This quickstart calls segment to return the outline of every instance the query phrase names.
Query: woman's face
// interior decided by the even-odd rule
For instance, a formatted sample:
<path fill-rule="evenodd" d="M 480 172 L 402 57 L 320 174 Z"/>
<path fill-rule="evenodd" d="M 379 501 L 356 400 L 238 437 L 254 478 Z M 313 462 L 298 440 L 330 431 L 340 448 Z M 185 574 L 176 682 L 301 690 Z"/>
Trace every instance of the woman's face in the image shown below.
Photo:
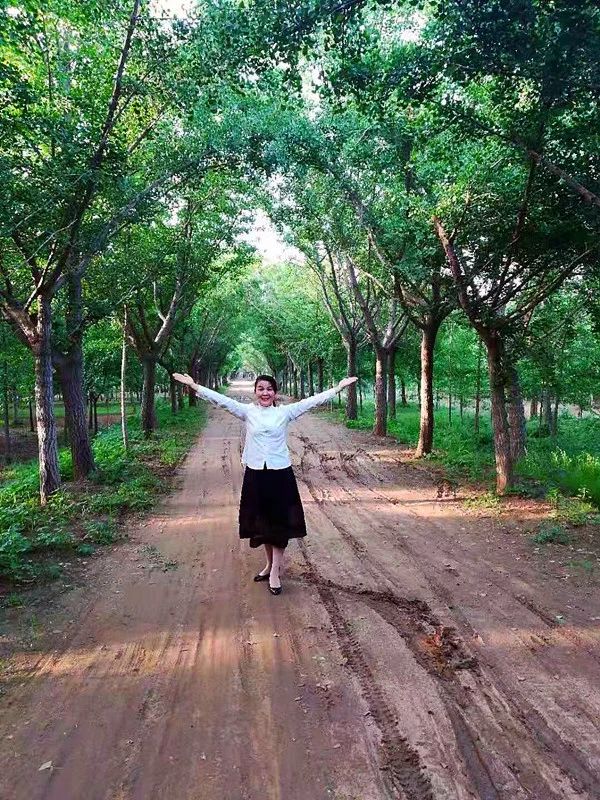
<path fill-rule="evenodd" d="M 276 395 L 276 393 L 269 381 L 260 380 L 256 385 L 255 392 L 258 403 L 261 407 L 267 407 L 272 406 Z"/>

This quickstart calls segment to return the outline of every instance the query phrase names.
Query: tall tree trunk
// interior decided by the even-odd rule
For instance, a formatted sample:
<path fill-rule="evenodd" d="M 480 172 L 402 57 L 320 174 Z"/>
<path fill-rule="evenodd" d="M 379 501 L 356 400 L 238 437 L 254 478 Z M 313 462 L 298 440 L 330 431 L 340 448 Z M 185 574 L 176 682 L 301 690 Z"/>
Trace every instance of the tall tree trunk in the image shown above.
<path fill-rule="evenodd" d="M 512 485 L 513 475 L 513 464 L 511 454 L 510 432 L 506 410 L 506 377 L 502 344 L 497 335 L 493 332 L 487 336 L 485 343 L 487 351 L 491 401 L 491 415 L 493 428 L 496 471 L 496 490 L 498 494 L 502 494 Z"/>
<path fill-rule="evenodd" d="M 551 393 L 549 387 L 545 387 L 543 391 L 542 414 L 542 424 L 546 427 L 548 432 L 550 433 L 552 429 L 552 412 Z"/>
<path fill-rule="evenodd" d="M 176 415 L 178 410 L 177 395 L 177 389 L 176 382 L 172 374 L 169 374 L 169 391 L 171 410 L 172 415 Z"/>
<path fill-rule="evenodd" d="M 298 371 L 296 367 L 294 367 L 293 370 L 293 396 L 296 400 L 298 397 Z"/>
<path fill-rule="evenodd" d="M 552 426 L 551 430 L 552 436 L 556 436 L 558 433 L 558 422 L 559 400 L 558 393 L 555 398 L 553 411 L 552 416 Z"/>
<path fill-rule="evenodd" d="M 4 362 L 3 367 L 3 421 L 5 444 L 5 461 L 7 464 L 11 462 L 12 458 L 12 450 L 10 433 L 9 402 L 8 368 L 7 362 Z"/>
<path fill-rule="evenodd" d="M 356 382 L 347 387 L 346 391 L 345 414 L 347 419 L 352 420 L 357 420 L 357 386 Z M 352 376 L 356 375 L 357 357 L 357 351 L 355 339 L 351 338 L 345 343 L 347 358 L 347 375 Z"/>
<path fill-rule="evenodd" d="M 508 417 L 512 460 L 514 465 L 525 455 L 526 449 L 526 422 L 524 406 L 518 373 L 514 366 L 509 366 L 508 371 L 509 404 L 508 411 Z"/>
<path fill-rule="evenodd" d="M 143 433 L 146 438 L 150 438 L 156 427 L 155 400 L 156 370 L 156 359 L 151 356 L 144 356 L 142 360 L 143 374 L 143 382 L 141 406 L 141 424 Z"/>
<path fill-rule="evenodd" d="M 359 402 L 359 408 L 362 414 L 363 406 L 363 398 L 362 381 L 359 379 L 357 382 L 358 386 Z"/>
<path fill-rule="evenodd" d="M 324 360 L 321 356 L 317 360 L 317 374 L 318 390 L 321 394 L 324 390 Z"/>
<path fill-rule="evenodd" d="M 420 361 L 421 365 L 420 382 L 420 427 L 418 444 L 415 453 L 415 457 L 419 458 L 431 453 L 433 447 L 434 429 L 434 404 L 433 381 L 434 350 L 439 324 L 431 322 L 423 327 L 421 338 Z"/>
<path fill-rule="evenodd" d="M 406 383 L 404 377 L 401 377 L 400 381 L 401 383 L 401 404 L 403 408 L 408 406 L 407 394 L 407 390 Z"/>
<path fill-rule="evenodd" d="M 301 400 L 305 398 L 305 370 L 301 367 L 299 372 L 300 394 L 300 398 Z"/>
<path fill-rule="evenodd" d="M 127 338 L 126 334 L 127 320 L 127 310 L 125 307 L 124 315 L 124 319 L 122 343 L 120 379 L 120 403 L 121 425 L 123 447 L 126 454 L 128 451 L 128 434 L 126 408 L 126 377 L 127 355 Z"/>
<path fill-rule="evenodd" d="M 477 371 L 476 372 L 476 386 L 475 409 L 474 429 L 477 434 L 480 428 L 480 418 L 481 396 L 482 362 L 482 352 L 483 346 L 480 338 L 478 346 Z"/>
<path fill-rule="evenodd" d="M 33 349 L 35 361 L 35 397 L 37 428 L 40 481 L 40 497 L 42 506 L 47 503 L 51 495 L 57 491 L 60 485 L 60 473 L 58 457 L 57 433 L 54 411 L 53 366 L 52 362 L 51 335 L 52 329 L 50 300 L 42 295 L 39 300 L 39 308 L 37 322 L 37 340 Z"/>
<path fill-rule="evenodd" d="M 314 395 L 314 377 L 313 364 L 310 360 L 308 363 L 308 387 L 309 395 L 312 396 Z"/>
<path fill-rule="evenodd" d="M 81 342 L 78 341 L 72 345 L 70 352 L 66 355 L 55 353 L 54 362 L 64 401 L 65 415 L 65 427 L 68 432 L 68 436 L 72 457 L 74 480 L 80 480 L 86 478 L 94 468 L 94 462 L 93 455 L 87 422 L 86 401 L 84 390 L 83 357 Z"/>
<path fill-rule="evenodd" d="M 69 273 L 66 284 L 67 300 L 65 311 L 65 325 L 69 344 L 67 349 L 63 351 L 55 350 L 53 354 L 55 367 L 63 398 L 65 410 L 65 430 L 71 450 L 74 476 L 75 480 L 85 479 L 94 468 L 93 452 L 86 422 L 86 401 L 84 385 L 83 330 L 83 295 L 81 275 L 75 271 Z"/>
<path fill-rule="evenodd" d="M 94 394 L 93 399 L 93 431 L 94 435 L 98 434 L 99 427 L 98 422 L 98 402 L 100 398 L 99 394 Z"/>
<path fill-rule="evenodd" d="M 388 353 L 388 380 L 387 387 L 388 419 L 396 419 L 396 378 L 395 373 L 396 347 L 392 346 Z"/>
<path fill-rule="evenodd" d="M 20 398 L 18 394 L 16 386 L 13 386 L 12 389 L 13 411 L 13 424 L 16 425 L 20 424 L 19 413 L 19 406 Z"/>
<path fill-rule="evenodd" d="M 29 397 L 28 402 L 29 412 L 30 432 L 34 433 L 35 429 L 35 422 L 34 415 L 33 402 L 31 397 Z"/>
<path fill-rule="evenodd" d="M 184 408 L 184 396 L 183 387 L 181 383 L 177 383 L 176 391 L 177 399 L 177 405 L 178 411 L 182 411 Z"/>
<path fill-rule="evenodd" d="M 191 407 L 197 405 L 197 397 L 195 393 L 191 388 L 192 387 L 187 387 L 188 405 Z M 195 361 L 191 362 L 188 367 L 188 374 L 193 377 L 195 382 L 198 382 L 196 378 L 197 372 L 197 367 Z"/>
<path fill-rule="evenodd" d="M 538 414 L 538 398 L 536 394 L 531 397 L 530 403 L 529 416 L 530 420 L 536 418 Z"/>
<path fill-rule="evenodd" d="M 387 354 L 382 348 L 377 347 L 375 353 L 375 415 L 373 433 L 377 436 L 385 436 L 387 432 L 387 425 L 386 368 Z"/>

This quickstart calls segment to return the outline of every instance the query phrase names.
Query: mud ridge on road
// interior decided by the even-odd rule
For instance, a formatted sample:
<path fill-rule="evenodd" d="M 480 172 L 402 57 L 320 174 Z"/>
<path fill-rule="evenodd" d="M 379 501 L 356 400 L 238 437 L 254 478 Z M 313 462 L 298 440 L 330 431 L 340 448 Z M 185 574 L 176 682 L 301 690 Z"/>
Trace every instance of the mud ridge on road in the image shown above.
<path fill-rule="evenodd" d="M 306 581 L 315 585 L 326 606 L 328 592 L 336 591 L 363 601 L 398 632 L 418 664 L 437 680 L 441 698 L 452 726 L 464 767 L 481 800 L 495 800 L 500 797 L 513 799 L 514 795 L 498 789 L 489 767 L 489 745 L 498 737 L 490 723 L 491 718 L 504 732 L 506 740 L 504 759 L 512 774 L 516 786 L 522 787 L 530 796 L 546 800 L 565 796 L 555 792 L 555 786 L 527 763 L 528 753 L 538 759 L 548 753 L 577 793 L 587 790 L 593 797 L 598 787 L 597 778 L 575 751 L 546 722 L 543 716 L 526 702 L 515 702 L 513 689 L 496 680 L 494 675 L 484 676 L 479 669 L 477 658 L 468 653 L 454 628 L 442 625 L 423 601 L 403 598 L 391 591 L 378 591 L 343 585 L 321 578 L 309 563 L 309 571 L 303 576 Z M 355 461 L 348 470 L 349 460 L 341 451 L 337 457 L 320 451 L 305 437 L 299 436 L 303 446 L 300 459 L 301 478 L 321 511 L 360 561 L 362 572 L 380 583 L 382 577 L 393 586 L 397 585 L 397 576 L 369 553 L 367 548 L 340 519 L 343 502 L 337 497 L 331 500 L 313 485 L 311 470 L 321 470 L 331 484 L 346 496 L 359 516 L 364 501 L 340 480 L 340 472 L 334 469 L 334 460 L 346 479 L 365 488 L 380 501 L 396 505 L 398 501 L 378 491 L 362 477 Z M 435 594 L 443 600 L 473 637 L 476 633 L 443 587 L 428 574 L 427 579 Z M 525 597 L 513 595 L 515 599 L 556 631 L 558 622 Z M 529 746 L 519 751 L 510 742 L 516 736 L 515 721 L 529 739 Z M 475 679 L 466 687 L 457 679 L 456 670 L 468 670 Z M 393 544 L 412 558 L 418 557 L 401 539 Z M 486 744 L 486 758 L 482 754 L 481 741 Z M 314 456 L 315 466 L 308 463 L 308 455 Z M 408 513 L 417 518 L 418 514 L 407 508 Z M 303 547 L 303 554 L 308 564 L 308 553 Z"/>
<path fill-rule="evenodd" d="M 361 652 L 359 643 L 350 630 L 333 596 L 333 590 L 362 600 L 395 629 L 409 648 L 417 662 L 431 675 L 444 682 L 451 681 L 456 670 L 477 670 L 477 661 L 465 652 L 463 645 L 455 631 L 442 625 L 424 601 L 399 597 L 390 592 L 382 592 L 339 585 L 332 581 L 321 578 L 310 561 L 305 547 L 300 545 L 308 568 L 302 578 L 315 587 L 328 611 L 342 651 L 351 670 L 356 674 L 372 714 L 382 733 L 382 745 L 388 762 L 395 763 L 390 757 L 386 726 L 390 717 L 389 713 L 373 713 L 373 696 L 379 701 L 381 694 Z M 466 704 L 466 696 L 459 699 L 454 691 L 443 698 L 467 772 L 478 791 L 480 800 L 497 800 L 499 795 L 476 743 L 476 738 L 455 703 Z M 419 768 L 421 790 L 426 785 L 431 792 L 431 782 L 424 784 L 421 779 L 425 777 L 416 752 L 408 746 L 405 739 L 400 735 L 403 753 L 409 748 L 413 755 L 410 763 Z M 397 781 L 406 793 L 406 759 L 403 759 L 402 779 Z M 398 726 L 398 720 L 392 717 L 395 730 Z M 428 797 L 433 795 L 418 795 L 414 797 Z"/>
<path fill-rule="evenodd" d="M 466 652 L 463 642 L 457 636 L 455 629 L 441 624 L 424 600 L 403 598 L 388 591 L 377 591 L 342 585 L 320 577 L 311 566 L 302 579 L 316 586 L 335 590 L 362 600 L 394 628 L 405 642 L 417 662 L 431 675 L 442 680 L 451 680 L 457 670 L 477 670 L 478 666 L 476 658 Z"/>
<path fill-rule="evenodd" d="M 359 683 L 363 697 L 368 705 L 370 714 L 381 734 L 381 747 L 384 758 L 380 768 L 387 772 L 389 787 L 394 797 L 400 800 L 435 800 L 430 780 L 424 770 L 417 752 L 400 732 L 397 718 L 386 702 L 384 695 L 376 682 L 356 636 L 350 628 L 341 611 L 327 582 L 320 580 L 306 553 L 306 549 L 300 541 L 300 546 L 305 558 L 307 569 L 304 577 L 316 588 L 320 598 L 328 613 L 342 654 Z"/>

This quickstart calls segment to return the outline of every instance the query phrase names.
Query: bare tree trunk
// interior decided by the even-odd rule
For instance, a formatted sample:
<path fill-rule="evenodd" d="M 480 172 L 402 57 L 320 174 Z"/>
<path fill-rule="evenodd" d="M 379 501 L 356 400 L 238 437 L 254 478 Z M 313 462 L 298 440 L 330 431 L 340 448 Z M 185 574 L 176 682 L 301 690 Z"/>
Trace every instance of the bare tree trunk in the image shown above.
<path fill-rule="evenodd" d="M 28 400 L 29 412 L 30 432 L 34 433 L 35 429 L 35 424 L 34 413 L 33 402 L 30 396 Z"/>
<path fill-rule="evenodd" d="M 346 392 L 345 414 L 347 419 L 353 420 L 357 420 L 357 389 L 356 382 L 347 387 Z M 345 343 L 347 358 L 347 375 L 352 376 L 356 375 L 356 359 L 357 355 L 356 348 L 356 343 L 352 337 Z"/>
<path fill-rule="evenodd" d="M 18 394 L 16 386 L 13 386 L 12 398 L 13 402 L 13 424 L 16 425 L 20 424 L 19 413 L 19 404 L 20 398 Z"/>
<path fill-rule="evenodd" d="M 480 418 L 481 396 L 482 360 L 482 352 L 483 346 L 480 338 L 478 348 L 477 368 L 476 377 L 476 386 L 475 409 L 475 413 L 474 428 L 476 433 L 478 433 L 480 428 Z"/>
<path fill-rule="evenodd" d="M 305 370 L 301 367 L 299 372 L 300 394 L 300 398 L 301 400 L 305 398 Z"/>
<path fill-rule="evenodd" d="M 184 398 L 183 387 L 181 383 L 177 383 L 176 389 L 177 401 L 177 405 L 178 411 L 182 411 L 184 408 Z"/>
<path fill-rule="evenodd" d="M 124 316 L 125 317 L 123 329 L 120 380 L 120 402 L 121 424 L 123 448 L 126 454 L 128 451 L 128 433 L 126 411 L 126 377 L 127 355 L 127 339 L 126 335 L 127 317 L 127 309 L 125 309 Z"/>
<path fill-rule="evenodd" d="M 318 386 L 318 390 L 321 394 L 324 390 L 324 361 L 322 357 L 317 358 L 317 367 L 318 373 L 317 371 L 318 379 L 317 377 Z"/>
<path fill-rule="evenodd" d="M 509 427 L 506 410 L 506 399 L 505 395 L 506 377 L 501 343 L 495 334 L 491 333 L 485 342 L 487 350 L 491 400 L 491 415 L 493 427 L 496 470 L 496 490 L 498 494 L 502 494 L 512 485 L 513 475 L 513 467 Z"/>
<path fill-rule="evenodd" d="M 310 360 L 308 363 L 308 388 L 309 396 L 313 396 L 315 392 L 314 391 L 314 383 L 313 364 Z"/>
<path fill-rule="evenodd" d="M 555 398 L 553 411 L 552 416 L 552 428 L 551 430 L 552 436 L 556 436 L 558 433 L 558 422 L 559 400 L 558 393 Z"/>
<path fill-rule="evenodd" d="M 7 363 L 4 361 L 3 368 L 3 420 L 5 443 L 5 461 L 7 464 L 11 462 L 12 458 L 12 447 L 10 433 L 9 404 L 8 368 Z"/>
<path fill-rule="evenodd" d="M 402 407 L 408 407 L 407 393 L 407 389 L 404 377 L 401 377 L 400 381 L 401 383 L 401 403 Z"/>
<path fill-rule="evenodd" d="M 387 432 L 386 383 L 386 352 L 378 346 L 375 352 L 376 357 L 375 370 L 375 416 L 373 434 L 379 436 L 385 436 Z"/>
<path fill-rule="evenodd" d="M 551 393 L 549 387 L 545 387 L 543 391 L 543 399 L 542 422 L 546 427 L 549 433 L 552 429 L 552 412 Z"/>
<path fill-rule="evenodd" d="M 169 391 L 171 410 L 172 415 L 176 415 L 178 410 L 177 397 L 177 393 L 176 382 L 172 374 L 169 374 Z"/>
<path fill-rule="evenodd" d="M 60 485 L 60 471 L 59 467 L 56 423 L 54 413 L 53 369 L 51 343 L 51 335 L 52 329 L 50 300 L 42 295 L 39 300 L 39 308 L 37 322 L 37 340 L 33 349 L 35 361 L 35 396 L 40 477 L 40 498 L 42 506 L 47 503 L 51 495 L 57 491 Z"/>
<path fill-rule="evenodd" d="M 538 414 L 538 398 L 536 394 L 531 397 L 530 403 L 529 416 L 530 420 L 536 418 Z"/>
<path fill-rule="evenodd" d="M 362 413 L 363 407 L 363 395 L 362 386 L 362 382 L 360 379 L 356 382 L 358 383 L 359 403 L 359 408 Z"/>
<path fill-rule="evenodd" d="M 296 367 L 294 367 L 293 370 L 293 396 L 296 400 L 298 397 L 298 371 Z"/>
<path fill-rule="evenodd" d="M 83 358 L 81 343 L 77 342 L 72 347 L 68 355 L 54 354 L 54 362 L 64 401 L 65 417 L 65 425 L 72 455 L 74 479 L 79 480 L 86 478 L 94 468 L 94 461 L 89 432 L 87 425 L 86 400 L 84 391 Z"/>
<path fill-rule="evenodd" d="M 143 382 L 141 406 L 141 420 L 142 430 L 146 438 L 150 438 L 156 427 L 155 398 L 156 372 L 156 359 L 150 356 L 146 356 L 142 359 L 143 375 Z"/>
<path fill-rule="evenodd" d="M 420 428 L 418 444 L 415 453 L 415 457 L 419 458 L 431 453 L 433 447 L 434 427 L 433 362 L 435 343 L 439 326 L 432 323 L 422 328 L 420 359 L 421 366 L 420 383 Z"/>
<path fill-rule="evenodd" d="M 518 373 L 515 366 L 508 367 L 509 391 L 509 400 L 508 417 L 512 460 L 514 465 L 525 455 L 526 449 L 526 423 L 524 406 Z"/>
<path fill-rule="evenodd" d="M 392 346 L 388 353 L 388 375 L 387 392 L 388 414 L 388 419 L 396 419 L 396 378 L 395 373 L 396 347 Z"/>

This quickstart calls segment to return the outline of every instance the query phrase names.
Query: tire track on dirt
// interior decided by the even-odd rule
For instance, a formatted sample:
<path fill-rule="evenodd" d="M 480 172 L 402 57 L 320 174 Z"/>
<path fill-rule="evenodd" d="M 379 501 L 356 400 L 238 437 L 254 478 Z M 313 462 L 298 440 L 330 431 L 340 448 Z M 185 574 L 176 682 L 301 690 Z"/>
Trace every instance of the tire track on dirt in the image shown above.
<path fill-rule="evenodd" d="M 422 601 L 408 601 L 389 592 L 376 592 L 337 585 L 325 580 L 326 588 L 355 596 L 365 602 L 398 632 L 418 663 L 437 679 L 441 694 L 466 770 L 482 800 L 494 800 L 505 794 L 500 795 L 491 776 L 490 766 L 477 743 L 489 716 L 508 734 L 516 719 L 527 732 L 539 755 L 550 754 L 569 779 L 575 791 L 589 790 L 593 797 L 598 779 L 531 705 L 531 714 L 518 713 L 518 705 L 511 700 L 511 690 L 504 685 L 502 689 L 503 699 L 513 718 L 507 717 L 506 708 L 492 702 L 492 691 L 486 691 L 486 683 L 477 667 L 477 660 L 466 652 L 454 629 L 442 626 Z M 363 544 L 346 528 L 332 509 L 346 505 L 340 501 L 330 501 L 319 495 L 308 475 L 309 469 L 304 451 L 301 461 L 302 478 L 319 508 L 360 560 L 363 568 L 377 581 L 382 575 L 394 586 L 396 577 L 381 563 L 376 563 Z M 518 767 L 519 755 L 514 749 L 505 754 L 506 762 L 518 785 L 529 791 L 543 791 L 544 798 L 559 798 L 552 785 L 540 775 L 531 774 L 525 761 Z M 363 500 L 339 482 L 338 477 L 330 468 L 335 459 L 319 453 L 313 445 L 301 437 L 306 450 L 317 457 L 319 466 L 330 480 L 350 498 L 354 512 L 358 514 Z M 459 668 L 468 668 L 474 675 L 478 698 L 471 697 L 456 677 L 456 670 L 448 656 L 450 652 L 460 654 Z M 407 613 L 407 605 L 417 603 L 419 614 Z M 368 489 L 380 499 L 389 502 L 389 498 L 366 485 Z M 357 481 L 355 472 L 345 470 L 347 477 Z M 312 583 L 316 574 L 314 568 L 306 577 Z M 474 726 L 468 722 L 466 714 L 474 718 Z M 489 735 L 492 742 L 495 737 L 490 730 Z M 435 593 L 435 582 L 429 581 Z M 308 558 L 305 548 L 302 553 Z M 321 580 L 317 574 L 316 583 Z"/>
<path fill-rule="evenodd" d="M 465 669 L 474 670 L 478 667 L 473 658 L 465 654 L 462 643 L 454 637 L 454 630 L 441 625 L 424 601 L 406 599 L 387 592 L 379 592 L 340 585 L 319 576 L 309 559 L 306 549 L 302 543 L 301 548 L 308 567 L 304 580 L 314 585 L 329 613 L 344 656 L 353 672 L 357 672 L 361 688 L 370 708 L 373 692 L 377 693 L 372 672 L 363 666 L 366 661 L 364 655 L 357 656 L 360 646 L 356 637 L 351 634 L 341 612 L 334 599 L 333 590 L 364 602 L 394 628 L 407 646 L 418 664 L 429 674 L 440 681 L 450 684 L 454 684 L 456 671 Z M 457 744 L 467 772 L 481 800 L 499 800 L 500 796 L 495 786 L 485 761 L 476 742 L 476 737 L 463 715 L 456 707 L 457 702 L 464 706 L 468 702 L 461 684 L 453 685 L 456 694 L 450 698 L 445 694 L 451 690 L 447 687 L 442 699 L 455 733 Z M 343 642 L 350 642 L 353 656 L 349 658 Z M 370 680 L 366 690 L 363 679 L 367 675 Z M 398 723 L 394 715 L 388 711 L 397 729 Z M 379 726 L 379 717 L 372 712 L 373 717 Z M 420 772 L 424 769 L 419 761 L 419 766 Z"/>
<path fill-rule="evenodd" d="M 328 613 L 343 656 L 359 683 L 362 695 L 368 705 L 370 713 L 381 734 L 381 749 L 384 757 L 381 769 L 388 773 L 389 789 L 398 800 L 434 800 L 431 782 L 420 761 L 419 755 L 400 732 L 397 717 L 390 709 L 380 688 L 376 682 L 374 676 L 357 638 L 350 628 L 335 599 L 332 589 L 318 575 L 308 556 L 304 543 L 300 541 L 300 549 L 304 556 L 307 569 L 306 577 L 316 589 L 322 602 Z"/>

